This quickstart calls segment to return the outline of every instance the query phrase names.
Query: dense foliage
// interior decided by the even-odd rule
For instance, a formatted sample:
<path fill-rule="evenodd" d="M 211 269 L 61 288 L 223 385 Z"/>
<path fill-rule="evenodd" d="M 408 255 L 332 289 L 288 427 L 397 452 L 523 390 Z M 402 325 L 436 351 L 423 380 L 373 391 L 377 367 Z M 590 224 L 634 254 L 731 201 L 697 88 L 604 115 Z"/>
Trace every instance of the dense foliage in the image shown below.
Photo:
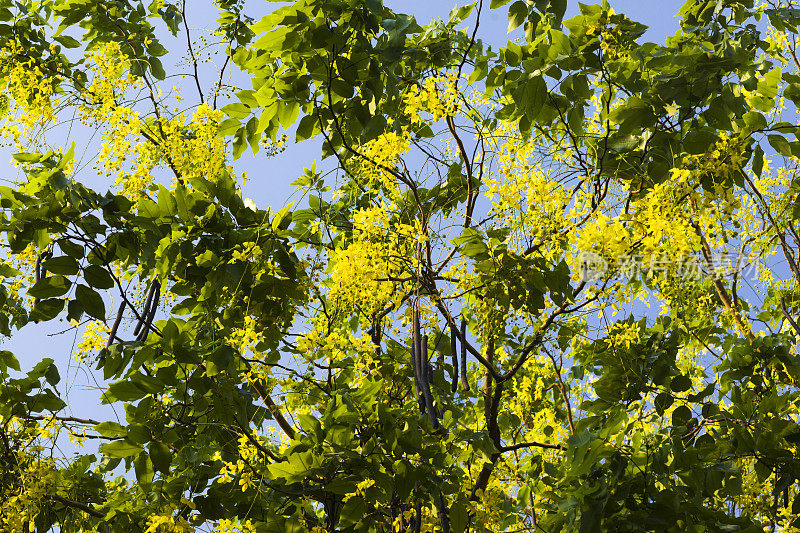
<path fill-rule="evenodd" d="M 0 528 L 4 531 L 364 531 L 800 531 L 800 325 L 800 233 L 800 145 L 795 104 L 800 103 L 800 66 L 795 52 L 800 11 L 791 1 L 689 0 L 679 9 L 680 29 L 663 44 L 643 42 L 646 27 L 604 5 L 566 6 L 566 0 L 478 0 L 426 25 L 375 0 L 303 0 L 248 14 L 240 0 L 216 0 L 219 26 L 201 34 L 186 23 L 186 1 L 0 0 L 0 132 L 19 172 L 0 189 L 4 254 L 0 266 L 0 333 L 9 338 L 28 330 L 82 335 L 66 366 L 29 347 L 24 358 L 0 350 Z M 293 180 L 300 200 L 273 210 L 244 198 L 240 156 L 249 149 L 268 167 L 290 141 L 321 144 L 320 160 L 299 176 L 251 175 L 251 181 Z M 108 419 L 88 405 L 68 405 L 59 369 L 97 379 Z M 497 51 L 486 45 L 481 23 L 492 8 L 507 12 L 510 40 Z M 62 452 L 67 436 L 78 452 Z"/>

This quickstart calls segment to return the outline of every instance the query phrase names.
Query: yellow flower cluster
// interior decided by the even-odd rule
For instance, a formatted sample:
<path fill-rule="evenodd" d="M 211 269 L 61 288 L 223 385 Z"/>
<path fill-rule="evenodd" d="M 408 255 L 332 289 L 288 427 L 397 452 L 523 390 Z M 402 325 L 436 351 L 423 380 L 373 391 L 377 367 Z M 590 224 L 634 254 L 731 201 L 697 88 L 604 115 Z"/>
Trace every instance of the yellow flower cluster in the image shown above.
<path fill-rule="evenodd" d="M 260 451 L 251 441 L 247 435 L 240 435 L 238 442 L 238 447 L 239 459 L 235 462 L 224 462 L 222 468 L 220 469 L 218 481 L 221 483 L 230 483 L 237 475 L 239 478 L 238 483 L 243 493 L 256 484 L 256 479 L 249 465 L 258 463 Z M 264 436 L 260 435 L 254 430 L 251 435 L 253 440 L 257 442 L 262 446 L 267 442 Z"/>
<path fill-rule="evenodd" d="M 89 121 L 104 121 L 107 116 L 114 112 L 115 108 L 119 106 L 118 98 L 127 90 L 141 83 L 130 71 L 130 61 L 122 52 L 119 42 L 109 41 L 100 44 L 87 54 L 87 63 L 93 77 L 85 91 L 85 96 L 90 99 L 89 105 L 82 106 L 83 119 Z"/>
<path fill-rule="evenodd" d="M 767 31 L 764 40 L 771 45 L 773 52 L 784 58 L 788 58 L 791 51 L 790 48 L 791 44 L 786 32 L 777 30 L 771 26 Z"/>
<path fill-rule="evenodd" d="M 256 533 L 257 530 L 254 524 L 249 520 L 240 521 L 238 517 L 235 517 L 231 519 L 221 519 L 215 533 Z"/>
<path fill-rule="evenodd" d="M 684 157 L 683 166 L 692 170 L 697 179 L 705 175 L 714 177 L 715 191 L 718 196 L 727 197 L 732 193 L 732 187 L 724 188 L 721 183 L 732 179 L 735 173 L 741 171 L 746 161 L 745 140 L 722 133 L 713 147 L 703 154 Z"/>
<path fill-rule="evenodd" d="M 245 262 L 249 260 L 258 261 L 262 254 L 262 249 L 254 242 L 247 242 L 242 245 L 237 245 L 235 250 L 232 253 L 232 258 L 230 262 L 240 261 Z"/>
<path fill-rule="evenodd" d="M 610 265 L 616 264 L 618 258 L 627 254 L 630 244 L 630 233 L 623 223 L 617 218 L 609 218 L 603 211 L 598 211 L 594 217 L 578 232 L 575 240 L 576 248 L 582 252 L 592 252 L 597 254 L 607 261 Z M 579 272 L 581 267 L 575 258 L 573 266 L 573 272 Z"/>
<path fill-rule="evenodd" d="M 361 365 L 369 366 L 373 352 L 373 347 L 367 335 L 357 337 L 351 332 L 336 328 L 331 329 L 323 317 L 314 322 L 308 332 L 298 337 L 296 344 L 298 350 L 307 362 L 315 361 L 321 359 L 333 364 L 341 361 L 349 355 L 356 355 Z"/>
<path fill-rule="evenodd" d="M 224 139 L 218 135 L 219 126 L 224 116 L 223 112 L 212 109 L 209 105 L 204 103 L 197 108 L 189 125 L 182 113 L 169 122 L 162 121 L 161 129 L 164 134 L 164 153 L 183 177 L 188 178 L 198 177 L 214 181 L 218 180 L 223 174 L 232 171 L 225 165 L 226 147 Z"/>
<path fill-rule="evenodd" d="M 537 165 L 532 167 L 524 163 L 521 169 L 515 170 L 527 154 L 523 155 L 515 162 L 513 152 L 505 152 L 498 159 L 503 167 L 503 179 L 487 179 L 488 187 L 485 194 L 492 202 L 491 215 L 498 217 L 500 223 L 512 231 L 510 238 L 516 251 L 525 250 L 530 244 L 543 245 L 544 249 L 559 248 L 560 234 L 567 226 L 571 217 L 567 210 L 570 204 L 569 191 L 559 182 L 551 179 L 546 171 Z"/>
<path fill-rule="evenodd" d="M 394 284 L 388 279 L 407 271 L 409 266 L 416 266 L 415 252 L 417 244 L 422 238 L 421 228 L 397 221 L 398 214 L 396 204 L 387 205 L 383 202 L 378 206 L 358 210 L 353 216 L 354 227 L 351 241 L 344 248 L 335 250 L 331 258 L 330 298 L 349 309 L 360 308 L 364 310 L 371 310 L 381 308 L 395 296 Z"/>
<path fill-rule="evenodd" d="M 35 531 L 35 519 L 41 511 L 41 505 L 44 500 L 44 495 L 52 492 L 56 479 L 56 467 L 53 459 L 42 455 L 43 447 L 35 442 L 42 430 L 37 426 L 32 432 L 19 426 L 13 418 L 6 430 L 9 436 L 24 443 L 15 454 L 13 462 L 14 466 L 6 471 L 6 481 L 0 492 L 0 530 L 18 532 Z"/>
<path fill-rule="evenodd" d="M 394 169 L 401 156 L 409 150 L 410 140 L 407 134 L 401 135 L 390 131 L 364 144 L 360 150 L 366 161 L 361 161 L 357 170 L 357 175 L 370 185 L 383 187 L 390 198 L 395 199 L 400 195 L 398 180 L 387 169 Z"/>
<path fill-rule="evenodd" d="M 519 378 L 515 380 L 513 386 L 514 394 L 510 395 L 508 407 L 510 411 L 517 415 L 524 425 L 525 433 L 520 437 L 532 440 L 545 440 L 549 442 L 563 442 L 568 436 L 565 421 L 557 413 L 552 403 L 548 398 L 552 398 L 551 387 L 555 386 L 556 376 L 550 359 L 545 356 L 539 355 L 526 363 L 524 374 Z M 553 430 L 549 436 L 544 433 L 547 427 Z"/>
<path fill-rule="evenodd" d="M 149 515 L 147 522 L 147 529 L 144 530 L 144 533 L 190 533 L 193 529 L 183 516 L 174 516 L 171 510 L 167 509 L 161 513 Z"/>
<path fill-rule="evenodd" d="M 0 119 L 0 136 L 13 140 L 16 150 L 26 150 L 40 145 L 41 141 L 36 139 L 38 130 L 42 129 L 56 120 L 54 109 L 60 103 L 54 97 L 56 84 L 62 77 L 57 74 L 45 73 L 42 66 L 35 60 L 21 55 L 22 50 L 15 44 L 11 44 L 0 50 L 0 71 L 2 78 L 0 85 L 0 107 L 3 115 Z"/>
<path fill-rule="evenodd" d="M 434 123 L 446 116 L 451 116 L 457 113 L 459 109 L 458 101 L 457 76 L 454 72 L 444 76 L 433 76 L 426 79 L 421 86 L 413 85 L 404 96 L 405 112 L 415 123 Z M 431 116 L 429 120 L 422 119 L 421 113 L 426 113 Z"/>
<path fill-rule="evenodd" d="M 86 361 L 91 353 L 98 351 L 106 347 L 107 342 L 110 329 L 107 325 L 99 321 L 91 321 L 86 326 L 83 333 L 83 339 L 79 344 L 77 349 L 73 355 L 76 360 L 80 362 Z"/>
<path fill-rule="evenodd" d="M 615 59 L 628 55 L 634 47 L 635 43 L 626 32 L 623 32 L 620 28 L 615 26 L 606 28 L 601 34 L 600 47 L 608 58 Z"/>
<path fill-rule="evenodd" d="M 237 350 L 242 354 L 246 354 L 249 351 L 256 352 L 255 347 L 263 339 L 263 335 L 260 331 L 256 331 L 257 322 L 252 316 L 245 316 L 244 319 L 243 327 L 234 329 L 230 336 L 226 340 L 227 344 Z"/>
<path fill-rule="evenodd" d="M 375 483 L 373 479 L 368 479 L 357 483 L 356 487 L 356 491 L 351 493 L 346 494 L 342 499 L 343 503 L 348 501 L 351 498 L 355 496 L 365 496 L 365 491 Z"/>
<path fill-rule="evenodd" d="M 699 248 L 699 238 L 690 223 L 683 198 L 685 189 L 681 184 L 680 171 L 672 173 L 677 179 L 656 185 L 640 200 L 634 203 L 635 214 L 629 218 L 635 233 L 633 239 L 641 244 L 637 252 L 644 255 L 643 261 L 649 265 L 653 259 L 671 259 L 673 264 Z"/>

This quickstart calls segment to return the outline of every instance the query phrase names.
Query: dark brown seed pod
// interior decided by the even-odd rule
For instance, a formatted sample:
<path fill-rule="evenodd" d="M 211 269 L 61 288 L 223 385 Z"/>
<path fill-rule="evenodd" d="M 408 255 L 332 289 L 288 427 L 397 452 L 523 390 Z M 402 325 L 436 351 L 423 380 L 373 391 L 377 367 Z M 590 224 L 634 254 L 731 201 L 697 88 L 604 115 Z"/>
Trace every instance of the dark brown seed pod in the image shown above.
<path fill-rule="evenodd" d="M 147 338 L 148 335 L 151 328 L 152 322 L 160 300 L 160 282 L 154 279 L 153 285 L 155 288 L 148 312 L 146 316 L 143 316 L 144 321 L 142 329 L 137 338 L 138 341 L 142 341 Z"/>
<path fill-rule="evenodd" d="M 115 321 L 111 329 L 107 343 L 107 347 L 110 347 L 114 343 L 119 326 L 121 322 L 126 304 L 124 300 L 123 300 L 120 305 Z"/>
<path fill-rule="evenodd" d="M 421 412 L 425 413 L 425 405 L 422 392 L 422 381 L 420 376 L 421 370 L 421 365 L 419 364 L 420 356 L 420 338 L 419 340 L 420 330 L 419 312 L 416 302 L 412 311 L 412 345 L 411 349 L 412 365 L 414 375 L 415 397 L 418 401 Z"/>
<path fill-rule="evenodd" d="M 412 368 L 414 379 L 414 396 L 418 403 L 419 409 L 423 414 L 425 411 L 425 406 L 421 390 L 419 377 L 418 358 L 416 354 L 415 344 L 412 339 L 412 344 L 410 349 L 412 364 Z"/>
<path fill-rule="evenodd" d="M 148 291 L 143 309 L 141 313 L 140 318 L 134 330 L 134 335 L 139 335 L 141 329 L 144 324 L 149 313 L 152 300 L 156 287 L 157 280 L 153 280 L 150 285 Z"/>
<path fill-rule="evenodd" d="M 459 365 L 457 349 L 456 329 L 452 324 L 450 327 L 450 343 L 451 355 L 452 373 L 451 392 L 455 393 L 458 387 L 459 373 Z"/>
<path fill-rule="evenodd" d="M 53 254 L 51 250 L 46 250 L 39 256 L 40 262 L 40 274 L 39 272 L 40 279 L 47 277 L 47 272 L 46 268 L 43 263 L 51 258 L 52 258 Z"/>
<path fill-rule="evenodd" d="M 439 429 L 440 425 L 438 420 L 438 416 L 433 405 L 433 399 L 428 378 L 428 370 L 429 366 L 428 359 L 428 349 L 427 344 L 421 347 L 419 352 L 421 356 L 417 363 L 423 363 L 424 365 L 419 373 L 420 375 L 421 387 L 425 403 L 426 411 L 434 429 Z M 423 336 L 427 339 L 427 335 Z"/>
<path fill-rule="evenodd" d="M 784 489 L 783 494 L 783 506 L 784 508 L 788 508 L 789 504 L 789 492 L 788 487 Z"/>
<path fill-rule="evenodd" d="M 423 367 L 426 373 L 426 381 L 430 384 L 433 380 L 433 371 L 429 353 L 428 348 L 429 337 L 426 333 L 422 337 L 422 344 L 423 350 L 422 352 L 424 357 L 423 362 Z"/>
<path fill-rule="evenodd" d="M 441 523 L 443 533 L 450 533 L 449 515 L 449 511 L 446 506 L 442 493 L 440 492 L 436 498 L 436 503 Z"/>
<path fill-rule="evenodd" d="M 415 506 L 414 527 L 414 533 L 421 533 L 422 510 L 422 506 L 420 501 L 418 501 Z"/>
<path fill-rule="evenodd" d="M 37 283 L 46 276 L 47 272 L 42 263 L 51 257 L 52 257 L 52 251 L 46 250 L 38 255 L 35 264 L 35 283 Z M 40 298 L 36 297 L 38 298 L 34 298 L 34 306 L 38 305 Z"/>
<path fill-rule="evenodd" d="M 41 254 L 37 256 L 35 264 L 35 277 L 34 275 L 35 282 L 39 282 L 41 278 L 41 263 L 43 258 Z"/>
<path fill-rule="evenodd" d="M 35 274 L 34 278 L 36 284 L 41 280 L 41 267 L 42 255 L 38 255 L 35 264 Z M 40 300 L 38 297 L 34 299 L 34 306 L 38 305 Z"/>
<path fill-rule="evenodd" d="M 461 375 L 462 385 L 465 391 L 469 391 L 470 389 L 467 373 L 467 358 L 466 335 L 466 331 L 467 327 L 466 320 L 462 319 L 460 328 L 461 336 L 461 359 L 460 363 L 461 369 Z"/>

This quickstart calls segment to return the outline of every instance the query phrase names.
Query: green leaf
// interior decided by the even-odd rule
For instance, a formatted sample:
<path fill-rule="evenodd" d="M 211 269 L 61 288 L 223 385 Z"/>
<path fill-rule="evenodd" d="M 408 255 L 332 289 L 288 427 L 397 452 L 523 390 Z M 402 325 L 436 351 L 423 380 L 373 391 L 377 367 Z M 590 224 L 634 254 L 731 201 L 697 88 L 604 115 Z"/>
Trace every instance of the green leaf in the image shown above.
<path fill-rule="evenodd" d="M 240 119 L 232 118 L 227 118 L 221 123 L 219 127 L 218 134 L 223 137 L 233 134 L 241 125 Z"/>
<path fill-rule="evenodd" d="M 77 40 L 72 37 L 64 35 L 60 35 L 53 37 L 53 39 L 67 48 L 76 48 L 80 47 L 81 43 Z"/>
<path fill-rule="evenodd" d="M 84 277 L 91 287 L 94 287 L 100 289 L 109 289 L 115 286 L 114 280 L 106 269 L 98 265 L 91 265 L 84 269 Z"/>
<path fill-rule="evenodd" d="M 18 361 L 14 354 L 10 351 L 2 350 L 0 353 L 0 373 L 5 373 L 9 367 L 17 371 L 20 371 L 20 366 Z"/>
<path fill-rule="evenodd" d="M 102 298 L 96 291 L 82 284 L 78 284 L 76 288 L 76 297 L 83 307 L 84 311 L 89 315 L 100 320 L 105 320 L 106 316 L 105 306 Z"/>
<path fill-rule="evenodd" d="M 786 138 L 780 135 L 768 135 L 768 141 L 771 146 L 775 149 L 777 153 L 783 156 L 788 157 L 792 156 L 790 143 L 788 142 Z"/>
<path fill-rule="evenodd" d="M 30 320 L 37 321 L 45 321 L 53 319 L 62 311 L 65 304 L 64 300 L 56 298 L 40 300 L 35 306 L 30 315 Z"/>
<path fill-rule="evenodd" d="M 745 113 L 743 117 L 745 123 L 750 131 L 754 131 L 764 129 L 767 127 L 767 123 L 766 119 L 763 114 L 757 111 L 750 111 Z"/>
<path fill-rule="evenodd" d="M 58 244 L 60 248 L 64 253 L 73 258 L 80 259 L 84 257 L 84 249 L 82 245 L 74 243 L 68 240 L 60 240 Z"/>
<path fill-rule="evenodd" d="M 684 139 L 684 149 L 690 154 L 701 154 L 706 152 L 718 139 L 716 133 L 709 128 L 698 128 L 689 131 Z"/>
<path fill-rule="evenodd" d="M 776 68 L 765 74 L 763 79 L 759 80 L 757 85 L 758 91 L 764 98 L 774 99 L 778 94 L 778 87 L 781 77 L 781 72 L 780 68 Z"/>
<path fill-rule="evenodd" d="M 213 268 L 219 263 L 220 259 L 211 249 L 206 250 L 196 258 L 197 265 L 206 268 Z"/>
<path fill-rule="evenodd" d="M 138 444 L 143 445 L 151 441 L 152 436 L 150 430 L 146 426 L 139 424 L 131 424 L 127 429 L 127 438 L 132 442 Z"/>
<path fill-rule="evenodd" d="M 72 285 L 72 282 L 62 275 L 54 275 L 40 280 L 31 287 L 28 291 L 28 295 L 35 298 L 47 298 L 61 296 L 68 292 Z"/>
<path fill-rule="evenodd" d="M 17 270 L 6 263 L 0 262 L 0 277 L 15 277 L 21 274 L 21 271 Z"/>
<path fill-rule="evenodd" d="M 507 33 L 510 33 L 521 25 L 523 24 L 528 14 L 528 8 L 525 2 L 521 0 L 516 0 L 509 8 Z"/>
<path fill-rule="evenodd" d="M 241 126 L 234 134 L 233 149 L 233 153 L 234 159 L 238 159 L 244 151 L 246 144 L 247 140 L 245 134 L 246 133 L 245 126 Z"/>
<path fill-rule="evenodd" d="M 460 501 L 456 501 L 451 505 L 450 512 L 451 529 L 453 533 L 465 533 L 468 521 L 468 513 L 465 505 Z"/>
<path fill-rule="evenodd" d="M 150 70 L 153 76 L 158 80 L 165 80 L 166 74 L 162 64 L 160 60 L 156 57 L 151 56 L 147 60 L 150 66 Z"/>
<path fill-rule="evenodd" d="M 522 83 L 514 94 L 515 103 L 520 107 L 524 114 L 533 124 L 541 111 L 547 97 L 547 86 L 542 76 L 535 76 Z"/>
<path fill-rule="evenodd" d="M 248 117 L 251 112 L 251 108 L 240 102 L 235 102 L 225 106 L 221 109 L 225 114 L 234 119 L 242 120 Z M 227 121 L 227 120 L 221 124 L 221 128 Z M 229 123 L 227 127 L 232 127 Z"/>
<path fill-rule="evenodd" d="M 283 102 L 278 105 L 277 115 L 282 128 L 287 129 L 293 125 L 299 115 L 300 107 L 297 102 Z"/>
<path fill-rule="evenodd" d="M 43 267 L 50 273 L 63 275 L 75 275 L 79 270 L 79 265 L 75 258 L 68 256 L 60 256 L 51 258 L 43 262 Z"/>
<path fill-rule="evenodd" d="M 149 452 L 153 467 L 157 471 L 168 474 L 171 462 L 172 462 L 172 454 L 169 448 L 161 442 L 155 441 L 150 443 L 149 448 Z"/>
<path fill-rule="evenodd" d="M 305 115 L 299 122 L 296 132 L 296 143 L 310 138 L 314 135 L 317 122 L 316 116 L 312 115 Z"/>
<path fill-rule="evenodd" d="M 94 426 L 95 431 L 96 431 L 101 435 L 107 437 L 122 437 L 126 436 L 127 432 L 124 426 L 116 422 L 107 421 L 101 423 Z"/>
<path fill-rule="evenodd" d="M 60 381 L 60 375 L 57 367 L 53 364 L 48 366 L 48 367 L 44 375 L 46 381 L 50 384 L 55 387 Z"/>
<path fill-rule="evenodd" d="M 670 387 L 672 391 L 677 393 L 684 392 L 692 388 L 692 382 L 690 378 L 683 375 L 679 375 L 672 378 L 670 382 Z"/>
<path fill-rule="evenodd" d="M 568 443 L 570 447 L 578 448 L 587 444 L 595 439 L 595 435 L 588 431 L 580 433 L 571 435 L 568 440 Z"/>
<path fill-rule="evenodd" d="M 352 496 L 344 505 L 340 514 L 339 527 L 343 529 L 358 523 L 364 517 L 367 510 L 366 503 L 362 497 L 358 496 Z"/>
<path fill-rule="evenodd" d="M 557 59 L 561 57 L 570 55 L 572 51 L 572 46 L 569 37 L 559 30 L 552 29 L 554 30 L 550 30 L 551 45 L 548 51 L 548 57 L 555 59 Z"/>
<path fill-rule="evenodd" d="M 122 401 L 135 401 L 145 396 L 146 392 L 142 390 L 139 386 L 129 381 L 120 381 L 112 384 L 109 387 L 108 392 L 114 399 Z"/>
<path fill-rule="evenodd" d="M 634 132 L 638 134 L 640 131 L 651 124 L 655 116 L 649 103 L 636 96 L 632 96 L 627 100 L 625 104 L 612 111 L 609 115 L 610 120 L 620 125 L 619 129 L 620 133 L 629 133 Z"/>
<path fill-rule="evenodd" d="M 661 415 L 672 405 L 674 401 L 674 397 L 670 394 L 666 393 L 659 393 L 655 398 L 654 402 L 654 406 L 657 412 Z"/>
<path fill-rule="evenodd" d="M 100 445 L 100 452 L 108 456 L 115 458 L 126 458 L 137 454 L 143 451 L 141 447 L 126 440 L 118 440 L 113 442 Z"/>
<path fill-rule="evenodd" d="M 139 483 L 146 485 L 150 484 L 152 482 L 154 475 L 153 465 L 149 456 L 146 452 L 142 451 L 136 458 L 134 461 L 134 466 L 136 478 Z"/>
<path fill-rule="evenodd" d="M 764 160 L 764 153 L 760 145 L 756 145 L 756 147 L 753 153 L 752 162 L 752 169 L 754 173 L 757 177 L 761 176 L 763 170 Z"/>

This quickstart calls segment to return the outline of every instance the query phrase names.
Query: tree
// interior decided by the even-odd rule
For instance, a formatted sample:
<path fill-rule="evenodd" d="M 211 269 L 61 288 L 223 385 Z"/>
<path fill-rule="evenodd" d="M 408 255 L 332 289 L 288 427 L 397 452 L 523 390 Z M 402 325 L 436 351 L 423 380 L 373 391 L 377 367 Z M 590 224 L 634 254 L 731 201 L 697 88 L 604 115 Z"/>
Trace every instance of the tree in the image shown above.
<path fill-rule="evenodd" d="M 74 357 L 101 380 L 103 402 L 120 407 L 123 418 L 96 421 L 65 401 L 57 363 L 45 357 L 24 373 L 15 354 L 0 351 L 0 526 L 7 531 L 203 531 L 795 531 L 800 513 L 798 263 L 798 127 L 794 115 L 800 92 L 796 43 L 800 11 L 789 2 L 755 6 L 752 0 L 690 0 L 679 10 L 680 30 L 662 45 L 642 41 L 646 27 L 604 5 L 581 5 L 569 19 L 565 0 L 495 1 L 456 7 L 447 19 L 424 25 L 373 0 L 302 0 L 250 19 L 239 0 L 218 0 L 219 24 L 209 43 L 192 40 L 184 2 L 0 1 L 3 133 L 21 177 L 0 190 L 5 253 L 0 272 L 0 331 L 6 336 L 62 320 L 84 337 Z M 294 181 L 303 201 L 275 212 L 245 199 L 235 161 L 248 147 L 262 158 L 278 155 L 290 136 L 321 141 L 323 160 Z M 170 93 L 156 23 L 186 44 L 184 97 Z M 510 32 L 523 32 L 496 52 L 481 41 L 481 18 L 507 5 Z M 82 128 L 102 137 L 96 154 L 75 145 Z M 87 443 L 80 454 L 58 454 L 64 436 Z M 252 88 L 233 87 L 226 73 L 238 68 Z M 104 180 L 97 191 L 86 175 L 89 161 Z M 225 52 L 219 68 L 205 57 L 216 46 Z"/>

